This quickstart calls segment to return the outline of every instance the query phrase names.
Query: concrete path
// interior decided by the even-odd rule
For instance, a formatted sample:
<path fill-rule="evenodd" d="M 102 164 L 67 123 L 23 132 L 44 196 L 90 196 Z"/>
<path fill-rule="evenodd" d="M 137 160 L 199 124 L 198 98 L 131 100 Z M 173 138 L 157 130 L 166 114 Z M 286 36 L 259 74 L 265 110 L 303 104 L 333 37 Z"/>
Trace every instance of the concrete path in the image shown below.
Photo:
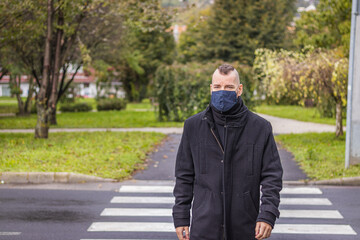
<path fill-rule="evenodd" d="M 269 121 L 272 125 L 274 134 L 283 134 L 296 133 L 317 132 L 335 132 L 335 127 L 334 125 L 322 124 L 310 122 L 305 122 L 291 119 L 281 118 L 263 114 L 257 114 L 260 116 L 264 118 Z"/>
<path fill-rule="evenodd" d="M 148 166 L 146 170 L 140 171 L 133 175 L 133 179 L 138 180 L 170 180 L 175 181 L 175 164 L 176 156 L 180 142 L 181 138 L 181 134 L 170 134 L 165 142 L 149 155 L 149 159 L 147 163 Z"/>
<path fill-rule="evenodd" d="M 323 124 L 308 122 L 304 122 L 296 120 L 276 117 L 263 114 L 257 114 L 271 122 L 273 129 L 274 134 L 304 133 L 309 132 L 335 132 L 335 126 L 331 125 Z M 122 132 L 133 131 L 156 132 L 160 132 L 166 134 L 182 134 L 182 127 L 146 127 L 144 128 L 50 128 L 50 132 L 82 132 L 86 131 L 90 132 L 99 131 L 107 131 Z M 0 133 L 3 132 L 9 132 L 14 133 L 18 132 L 25 133 L 33 133 L 35 129 L 0 129 Z"/>
<path fill-rule="evenodd" d="M 148 167 L 144 170 L 140 171 L 133 175 L 132 181 L 144 181 L 158 180 L 163 181 L 167 180 L 174 181 L 175 165 L 176 156 L 179 145 L 181 138 L 181 134 L 170 134 L 167 140 L 153 152 L 149 155 L 147 165 L 148 163 Z M 279 153 L 284 172 L 283 177 L 283 181 L 287 182 L 303 180 L 308 179 L 307 175 L 302 171 L 297 163 L 296 163 L 292 154 L 284 149 L 283 149 L 278 146 Z"/>

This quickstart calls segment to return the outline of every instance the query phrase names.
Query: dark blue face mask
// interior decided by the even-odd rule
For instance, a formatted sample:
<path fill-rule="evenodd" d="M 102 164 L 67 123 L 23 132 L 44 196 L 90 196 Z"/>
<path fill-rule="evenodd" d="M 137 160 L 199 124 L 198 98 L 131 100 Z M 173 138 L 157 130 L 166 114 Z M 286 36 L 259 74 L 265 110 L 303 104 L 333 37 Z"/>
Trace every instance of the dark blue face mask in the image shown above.
<path fill-rule="evenodd" d="M 236 91 L 232 91 L 221 90 L 217 91 L 212 91 L 211 98 L 211 104 L 218 110 L 224 112 L 230 109 L 236 104 L 237 100 L 237 96 Z"/>

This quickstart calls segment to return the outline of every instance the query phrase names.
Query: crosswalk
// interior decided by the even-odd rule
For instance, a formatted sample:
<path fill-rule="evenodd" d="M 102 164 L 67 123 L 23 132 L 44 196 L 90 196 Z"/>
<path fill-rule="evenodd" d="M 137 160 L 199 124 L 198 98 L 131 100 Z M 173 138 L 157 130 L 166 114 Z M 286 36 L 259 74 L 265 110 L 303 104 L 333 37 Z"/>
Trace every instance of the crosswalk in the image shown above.
<path fill-rule="evenodd" d="M 330 236 L 335 235 L 333 239 L 339 239 L 339 235 L 348 236 L 355 236 L 357 234 L 350 225 L 342 223 L 344 218 L 340 212 L 334 208 L 332 202 L 327 198 L 322 197 L 323 193 L 320 188 L 312 187 L 287 187 L 281 191 L 280 214 L 280 219 L 278 219 L 272 232 L 273 239 L 277 239 L 277 236 L 285 235 L 314 236 L 312 239 L 318 239 L 320 235 Z M 330 240 L 330 237 L 325 238 Z"/>
<path fill-rule="evenodd" d="M 113 197 L 110 202 L 110 207 L 103 210 L 100 215 L 103 221 L 93 222 L 87 230 L 90 233 L 94 233 L 98 237 L 101 232 L 105 238 L 88 238 L 80 240 L 96 240 L 109 239 L 107 233 L 117 233 L 110 236 L 121 236 L 113 240 L 138 239 L 136 240 L 157 239 L 165 240 L 170 239 L 177 239 L 174 230 L 174 226 L 172 220 L 172 207 L 174 200 L 172 195 L 173 185 L 167 185 L 163 186 L 155 185 L 125 185 L 120 187 L 118 195 Z M 356 236 L 357 234 L 351 226 L 344 223 L 344 217 L 338 210 L 334 208 L 332 203 L 329 199 L 322 196 L 323 194 L 320 188 L 312 187 L 284 187 L 281 192 L 280 215 L 280 219 L 277 220 L 270 239 L 285 239 L 278 236 L 315 236 L 307 239 L 318 239 L 317 236 Z"/>

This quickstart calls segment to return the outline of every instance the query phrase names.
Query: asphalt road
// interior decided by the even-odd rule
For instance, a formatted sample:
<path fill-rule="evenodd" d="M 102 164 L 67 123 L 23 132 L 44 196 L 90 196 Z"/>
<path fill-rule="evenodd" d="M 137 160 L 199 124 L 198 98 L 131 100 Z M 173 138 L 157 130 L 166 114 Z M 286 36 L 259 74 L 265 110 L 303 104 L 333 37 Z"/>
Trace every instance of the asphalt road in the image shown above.
<path fill-rule="evenodd" d="M 172 230 L 171 206 L 172 196 L 170 192 L 172 182 L 166 182 L 169 187 L 162 186 L 165 182 L 147 182 L 141 185 L 146 185 L 149 189 L 139 189 L 138 184 L 127 188 L 116 186 L 117 190 L 94 191 L 82 190 L 64 190 L 7 188 L 1 187 L 0 192 L 0 239 L 48 240 L 99 239 L 177 239 Z M 273 233 L 270 239 L 293 240 L 297 239 L 310 240 L 316 239 L 337 240 L 352 240 L 359 239 L 360 227 L 359 211 L 360 207 L 359 199 L 360 193 L 360 187 L 329 187 L 311 188 L 312 190 L 317 189 L 322 193 L 307 193 L 297 187 L 285 187 L 285 191 L 292 189 L 302 192 L 297 194 L 289 192 L 282 194 L 282 202 L 280 212 L 285 216 L 277 220 L 276 227 L 281 227 L 277 233 Z M 285 213 L 286 210 L 309 210 L 315 214 L 305 213 L 305 217 L 299 218 L 289 217 L 290 212 Z M 310 199 L 315 204 L 313 198 L 329 200 L 327 204 L 309 205 L 304 199 Z M 287 229 L 286 224 L 291 224 L 290 228 L 307 224 L 299 229 L 303 233 L 289 234 L 289 225 Z M 325 232 L 318 234 L 308 233 L 310 226 L 314 226 L 316 230 L 323 226 Z M 329 211 L 327 216 L 321 216 L 323 210 Z M 303 200 L 296 204 L 298 197 Z M 326 232 L 334 231 L 331 235 Z M 135 226 L 135 230 L 129 229 Z M 295 200 L 292 204 L 290 199 Z M 153 226 L 154 222 L 159 224 Z"/>

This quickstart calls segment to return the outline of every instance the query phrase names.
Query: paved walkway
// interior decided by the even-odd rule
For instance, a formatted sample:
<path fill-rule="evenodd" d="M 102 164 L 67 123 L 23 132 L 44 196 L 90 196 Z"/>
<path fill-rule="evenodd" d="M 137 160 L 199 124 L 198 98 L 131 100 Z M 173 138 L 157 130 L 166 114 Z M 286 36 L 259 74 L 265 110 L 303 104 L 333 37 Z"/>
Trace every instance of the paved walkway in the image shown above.
<path fill-rule="evenodd" d="M 296 120 L 276 117 L 263 114 L 258 114 L 272 123 L 273 129 L 274 134 L 302 133 L 311 132 L 335 132 L 335 126 L 331 125 L 323 124 L 308 122 L 304 122 Z M 152 132 L 160 132 L 166 134 L 182 134 L 182 128 L 176 127 L 146 127 L 144 128 L 50 128 L 50 132 L 81 132 L 86 131 L 90 132 L 99 131 L 112 131 L 117 132 L 137 131 Z M 12 132 L 14 133 L 19 132 L 24 133 L 28 132 L 30 133 L 34 132 L 34 129 L 1 129 L 0 132 Z"/>
<path fill-rule="evenodd" d="M 156 150 L 149 155 L 147 164 L 148 164 L 147 169 L 140 171 L 133 175 L 133 180 L 141 180 L 145 181 L 156 180 L 160 180 L 162 181 L 167 180 L 174 181 L 175 165 L 176 156 L 179 145 L 181 138 L 181 134 L 170 134 L 167 139 L 162 145 L 158 146 Z M 278 147 L 279 153 L 282 165 L 284 171 L 283 178 L 284 181 L 296 181 L 301 180 L 308 179 L 307 175 L 302 171 L 297 163 L 296 163 L 292 154 L 284 149 Z"/>
<path fill-rule="evenodd" d="M 317 132 L 335 132 L 335 125 L 322 124 L 318 123 L 306 122 L 290 119 L 276 117 L 268 115 L 262 114 L 257 114 L 260 116 L 266 119 L 271 122 L 273 129 L 274 134 L 283 134 L 296 133 Z"/>

